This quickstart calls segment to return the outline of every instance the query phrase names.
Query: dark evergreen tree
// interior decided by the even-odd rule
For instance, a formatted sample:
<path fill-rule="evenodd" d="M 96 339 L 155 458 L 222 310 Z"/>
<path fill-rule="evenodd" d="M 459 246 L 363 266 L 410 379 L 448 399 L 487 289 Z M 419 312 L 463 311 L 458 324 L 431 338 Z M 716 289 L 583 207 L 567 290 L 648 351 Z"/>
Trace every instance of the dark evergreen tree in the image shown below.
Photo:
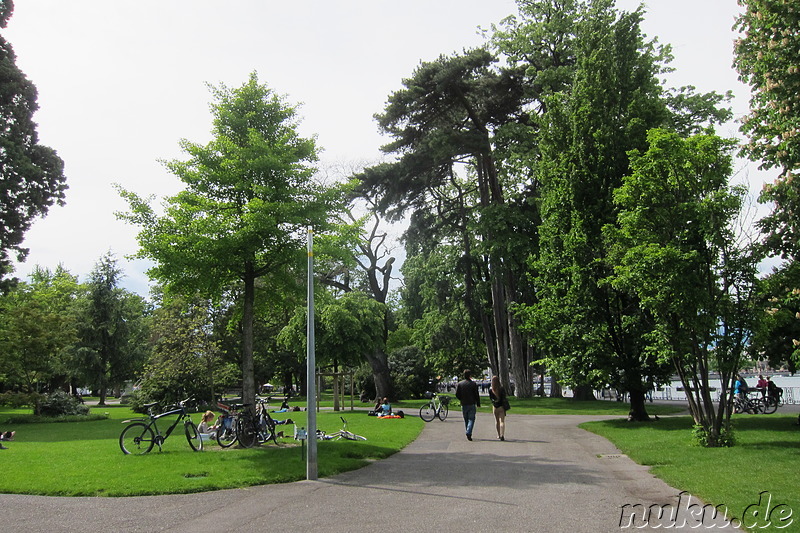
<path fill-rule="evenodd" d="M 11 45 L 0 34 L 0 139 L 0 291 L 8 290 L 11 282 L 9 275 L 13 270 L 13 261 L 24 261 L 29 250 L 22 246 L 25 234 L 36 217 L 45 215 L 54 203 L 63 204 L 64 192 L 67 188 L 63 171 L 63 162 L 53 149 L 39 144 L 37 131 L 32 116 L 38 108 L 36 87 L 16 65 L 16 57 Z M 13 0 L 0 0 L 0 28 L 5 28 L 13 10 Z"/>

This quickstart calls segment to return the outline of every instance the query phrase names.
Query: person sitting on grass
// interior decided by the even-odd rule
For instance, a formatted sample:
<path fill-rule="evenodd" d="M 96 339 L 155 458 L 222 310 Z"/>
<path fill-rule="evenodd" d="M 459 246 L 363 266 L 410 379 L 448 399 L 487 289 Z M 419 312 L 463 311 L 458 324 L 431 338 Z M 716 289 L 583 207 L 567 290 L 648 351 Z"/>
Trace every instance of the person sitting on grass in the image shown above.
<path fill-rule="evenodd" d="M 4 432 L 0 432 L 0 441 L 12 441 L 15 434 L 15 431 L 8 431 Z M 4 446 L 0 442 L 0 449 L 8 449 L 8 448 Z"/>
<path fill-rule="evenodd" d="M 388 398 L 384 397 L 381 402 L 379 409 L 377 411 L 379 417 L 384 416 L 388 416 L 392 414 L 392 409 L 390 404 Z"/>
<path fill-rule="evenodd" d="M 215 416 L 213 412 L 209 410 L 203 414 L 201 422 L 198 427 L 198 432 L 201 436 L 202 439 L 212 439 L 216 436 L 217 426 L 215 425 L 211 426 L 209 425 L 213 420 Z"/>

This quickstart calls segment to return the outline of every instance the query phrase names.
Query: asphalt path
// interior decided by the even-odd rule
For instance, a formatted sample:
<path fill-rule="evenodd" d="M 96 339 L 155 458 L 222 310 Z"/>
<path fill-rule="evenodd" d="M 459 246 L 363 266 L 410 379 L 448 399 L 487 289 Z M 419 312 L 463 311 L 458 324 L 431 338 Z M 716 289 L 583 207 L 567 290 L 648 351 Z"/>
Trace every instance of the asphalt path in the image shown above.
<path fill-rule="evenodd" d="M 382 533 L 448 530 L 475 532 L 606 532 L 630 529 L 668 528 L 679 531 L 708 527 L 711 513 L 700 513 L 703 504 L 652 476 L 646 467 L 635 464 L 606 440 L 577 427 L 583 421 L 610 418 L 593 416 L 541 416 L 508 414 L 505 442 L 497 439 L 492 415 L 479 412 L 472 442 L 465 438 L 463 420 L 456 409 L 447 420 L 428 423 L 418 439 L 401 452 L 359 470 L 320 480 L 182 495 L 119 498 L 93 497 L 67 498 L 0 494 L 0 506 L 6 530 L 18 532 L 155 532 L 321 531 L 332 532 L 377 531 Z M 725 525 L 725 519 L 718 515 L 715 528 Z"/>

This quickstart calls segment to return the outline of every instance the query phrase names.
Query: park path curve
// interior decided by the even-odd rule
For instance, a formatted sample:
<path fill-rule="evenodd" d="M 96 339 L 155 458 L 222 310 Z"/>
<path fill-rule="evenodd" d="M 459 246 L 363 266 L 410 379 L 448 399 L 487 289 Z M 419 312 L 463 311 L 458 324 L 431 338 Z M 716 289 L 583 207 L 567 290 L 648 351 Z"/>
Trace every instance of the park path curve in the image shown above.
<path fill-rule="evenodd" d="M 473 442 L 466 441 L 461 413 L 453 411 L 447 421 L 431 421 L 417 440 L 398 454 L 355 471 L 320 480 L 184 495 L 119 498 L 63 498 L 0 494 L 0 506 L 7 529 L 17 532 L 236 532 L 240 531 L 325 532 L 377 531 L 381 533 L 455 530 L 471 532 L 619 532 L 623 509 L 644 509 L 652 505 L 679 507 L 679 493 L 624 456 L 609 441 L 576 427 L 581 422 L 609 417 L 585 416 L 542 416 L 509 414 L 506 441 L 497 440 L 492 415 L 479 412 Z"/>

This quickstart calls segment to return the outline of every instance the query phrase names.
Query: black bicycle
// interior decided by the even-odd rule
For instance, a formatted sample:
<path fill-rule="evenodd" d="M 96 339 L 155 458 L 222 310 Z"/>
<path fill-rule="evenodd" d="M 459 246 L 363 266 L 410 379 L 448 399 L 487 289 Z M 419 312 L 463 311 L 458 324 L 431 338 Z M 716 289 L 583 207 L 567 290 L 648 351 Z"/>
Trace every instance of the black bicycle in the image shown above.
<path fill-rule="evenodd" d="M 255 410 L 251 409 L 251 405 L 246 404 L 242 407 L 246 408 L 240 413 L 237 423 L 237 437 L 240 445 L 246 448 L 250 448 L 257 443 L 265 443 L 271 440 L 278 446 L 276 424 L 269 413 L 269 401 L 261 398 L 256 398 L 256 405 Z"/>
<path fill-rule="evenodd" d="M 184 400 L 166 411 L 159 414 L 153 414 L 153 408 L 159 403 L 152 403 L 144 406 L 148 411 L 148 418 L 127 419 L 122 423 L 130 423 L 122 432 L 119 438 L 119 445 L 124 454 L 145 454 L 151 451 L 156 444 L 161 452 L 163 444 L 182 421 L 186 438 L 191 448 L 195 451 L 202 451 L 203 443 L 196 426 L 192 420 L 186 404 L 191 400 Z M 172 415 L 179 415 L 163 435 L 158 427 L 157 420 Z"/>

